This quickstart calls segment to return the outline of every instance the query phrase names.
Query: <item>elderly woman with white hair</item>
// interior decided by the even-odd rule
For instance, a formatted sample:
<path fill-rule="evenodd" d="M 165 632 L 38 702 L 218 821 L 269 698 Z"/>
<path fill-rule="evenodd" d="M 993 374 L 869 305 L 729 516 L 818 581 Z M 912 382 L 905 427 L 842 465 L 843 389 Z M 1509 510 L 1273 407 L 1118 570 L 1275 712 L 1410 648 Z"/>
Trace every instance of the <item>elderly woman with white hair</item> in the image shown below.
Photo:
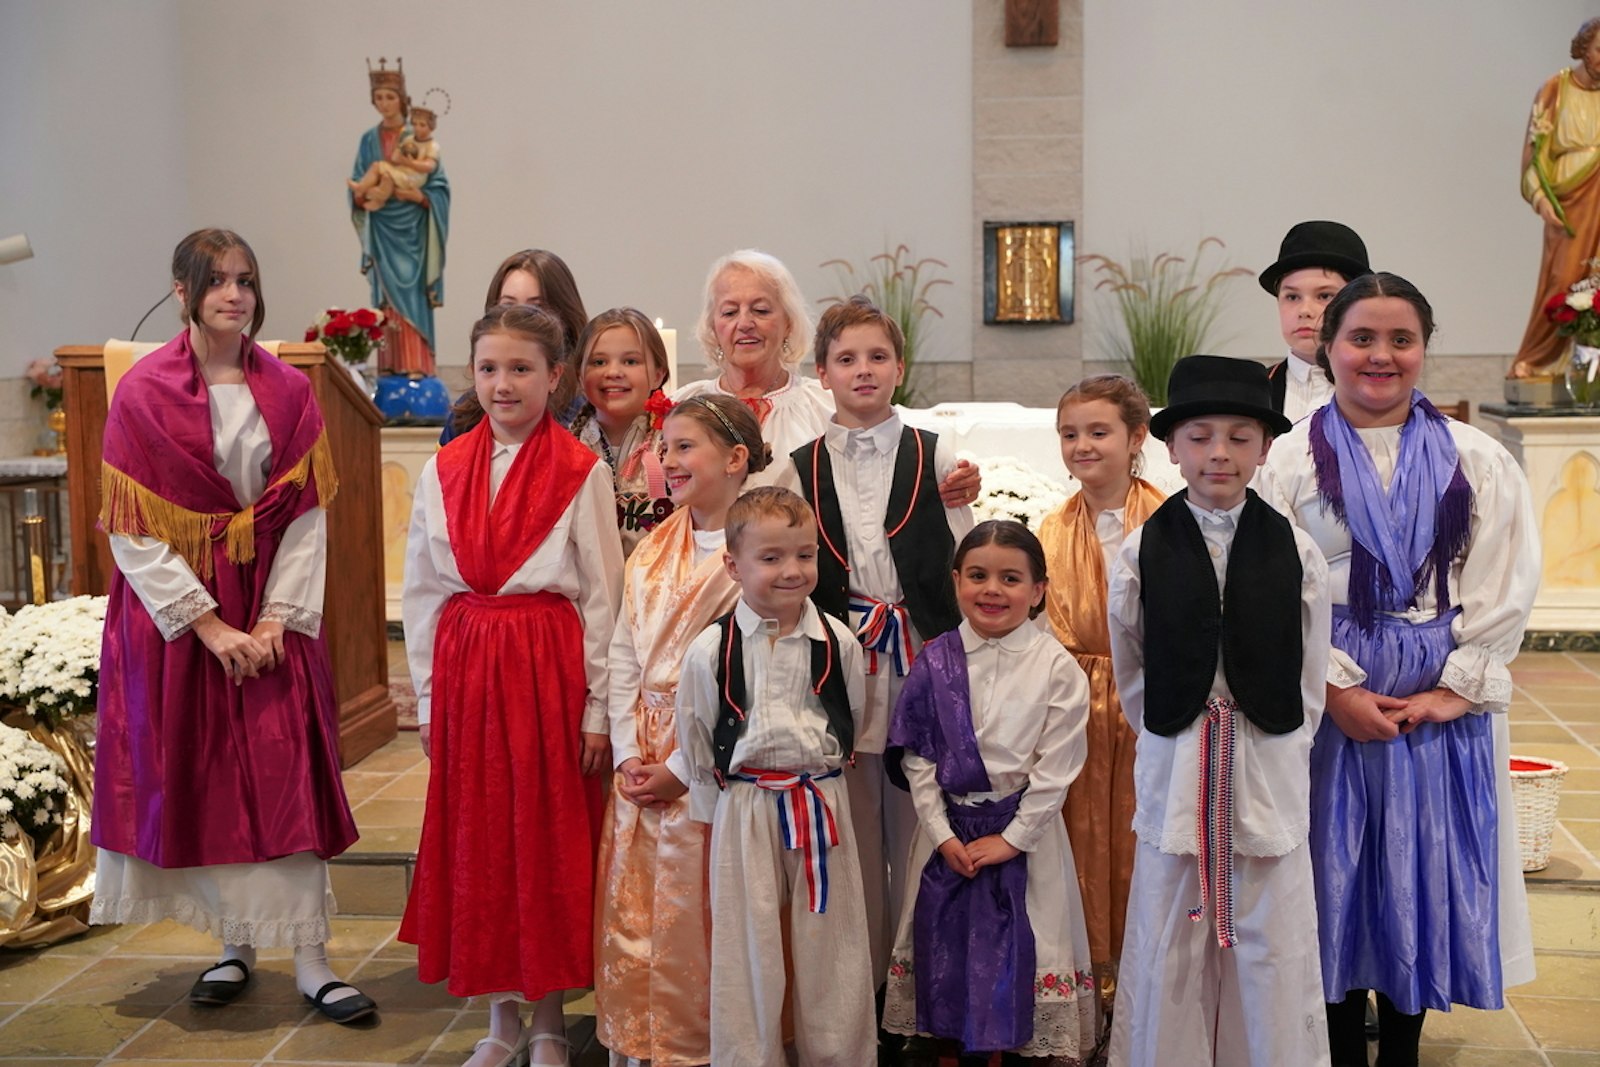
<path fill-rule="evenodd" d="M 764 471 L 747 479 L 747 487 L 771 484 L 800 489 L 790 455 L 796 449 L 823 435 L 834 411 L 833 399 L 816 376 L 796 369 L 809 356 L 814 331 L 804 298 L 790 270 L 773 255 L 747 248 L 724 256 L 713 262 L 706 281 L 704 307 L 696 332 L 708 359 L 719 371 L 716 377 L 682 385 L 673 398 L 677 403 L 696 396 L 719 394 L 739 398 L 755 412 L 775 461 Z M 973 503 L 981 486 L 977 468 L 963 461 L 942 483 L 939 491 L 947 507 Z"/>

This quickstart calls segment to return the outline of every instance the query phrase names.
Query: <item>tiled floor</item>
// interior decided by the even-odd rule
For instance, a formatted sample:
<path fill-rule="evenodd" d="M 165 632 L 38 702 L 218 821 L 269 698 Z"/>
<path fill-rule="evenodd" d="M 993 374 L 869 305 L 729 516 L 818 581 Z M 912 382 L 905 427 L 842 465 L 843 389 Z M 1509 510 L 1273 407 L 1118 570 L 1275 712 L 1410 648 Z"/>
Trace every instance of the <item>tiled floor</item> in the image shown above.
<path fill-rule="evenodd" d="M 99 928 L 73 941 L 34 953 L 0 952 L 0 1067 L 110 1063 L 125 1067 L 161 1064 L 457 1064 L 487 1027 L 484 1010 L 415 980 L 414 950 L 393 939 L 420 824 L 427 770 L 415 734 L 405 734 L 346 774 L 347 789 L 364 837 L 332 870 L 342 913 L 328 951 L 334 967 L 379 1000 L 382 1018 L 370 1028 L 343 1028 L 319 1018 L 297 995 L 286 953 L 264 953 L 258 980 L 240 1002 L 222 1009 L 195 1009 L 186 1002 L 187 987 L 216 952 L 209 939 L 170 923 L 148 928 Z M 1437 1067 L 1600 1067 L 1600 686 L 1600 654 L 1529 653 L 1515 664 L 1517 691 L 1511 718 L 1514 751 L 1560 759 L 1569 764 L 1551 866 L 1528 879 L 1540 978 L 1511 992 L 1507 1010 L 1431 1013 L 1424 1029 L 1423 1063 Z M 592 1002 L 586 995 L 567 1005 L 573 1036 L 590 1034 Z M 604 1053 L 591 1045 L 577 1062 L 585 1067 L 605 1063 Z"/>

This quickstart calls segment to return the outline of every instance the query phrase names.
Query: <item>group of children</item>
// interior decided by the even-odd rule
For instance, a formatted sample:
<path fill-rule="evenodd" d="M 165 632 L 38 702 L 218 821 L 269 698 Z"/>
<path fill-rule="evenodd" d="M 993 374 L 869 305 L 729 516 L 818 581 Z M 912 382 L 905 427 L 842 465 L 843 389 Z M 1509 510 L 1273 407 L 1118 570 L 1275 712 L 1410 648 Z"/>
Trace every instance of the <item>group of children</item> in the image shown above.
<path fill-rule="evenodd" d="M 406 576 L 405 626 L 432 775 L 416 877 L 401 936 L 417 944 L 420 977 L 490 1001 L 490 1030 L 469 1065 L 568 1063 L 561 993 L 593 986 L 598 1034 L 618 1064 L 780 1066 L 791 1042 L 802 1065 L 936 1062 L 942 1041 L 971 1062 L 1085 1062 L 1107 1043 L 1113 1065 L 1352 1063 L 1338 1020 L 1378 987 L 1395 1064 L 1427 1007 L 1498 1006 L 1500 975 L 1430 985 L 1473 916 L 1428 917 L 1386 948 L 1369 932 L 1388 871 L 1376 827 L 1405 816 L 1369 794 L 1345 826 L 1318 825 L 1311 797 L 1342 798 L 1361 756 L 1319 783 L 1314 766 L 1361 698 L 1417 758 L 1465 712 L 1499 709 L 1493 664 L 1479 666 L 1483 692 L 1445 701 L 1438 669 L 1378 689 L 1374 626 L 1439 627 L 1465 648 L 1459 573 L 1482 519 L 1458 489 L 1474 443 L 1410 392 L 1432 322 L 1425 303 L 1384 280 L 1338 307 L 1339 332 L 1319 320 L 1346 280 L 1368 272 L 1359 237 L 1335 223 L 1307 223 L 1291 232 L 1271 273 L 1293 364 L 1304 348 L 1349 387 L 1349 427 L 1321 409 L 1278 473 L 1251 489 L 1275 439 L 1291 432 L 1284 399 L 1312 395 L 1302 367 L 1269 373 L 1251 361 L 1195 355 L 1175 367 L 1168 406 L 1155 416 L 1133 382 L 1107 374 L 1074 385 L 1057 410 L 1063 460 L 1081 490 L 1034 533 L 944 505 L 936 487 L 956 461 L 938 435 L 904 425 L 890 401 L 905 369 L 899 326 L 862 297 L 828 309 L 816 328 L 814 364 L 836 407 L 824 434 L 791 454 L 801 491 L 744 483 L 774 460 L 750 407 L 718 394 L 664 403 L 665 355 L 648 319 L 619 310 L 594 319 L 577 344 L 588 420 L 607 429 L 587 448 L 546 414 L 568 356 L 560 323 L 538 307 L 495 307 L 473 330 L 472 375 L 485 418 L 431 460 L 419 484 Z M 1421 489 L 1392 466 L 1372 494 L 1354 485 L 1352 450 L 1403 422 L 1437 472 Z M 1296 463 L 1307 468 L 1344 526 L 1348 595 L 1330 587 L 1329 551 L 1296 503 Z M 1147 434 L 1163 439 L 1188 488 L 1169 500 L 1137 475 Z M 1494 799 L 1493 751 L 1468 741 L 1455 759 L 1469 797 Z M 1317 844 L 1368 829 L 1328 889 Z M 1317 937 L 1335 891 L 1356 949 Z M 626 493 L 658 501 L 623 554 Z M 1502 668 L 1517 621 L 1513 604 L 1486 640 Z M 1395 496 L 1409 500 L 1407 546 L 1371 528 L 1396 520 Z M 1460 852 L 1496 848 L 1492 802 L 1487 829 Z M 1422 975 L 1404 991 L 1388 978 L 1409 968 Z M 1410 861 L 1435 864 L 1424 841 Z"/>

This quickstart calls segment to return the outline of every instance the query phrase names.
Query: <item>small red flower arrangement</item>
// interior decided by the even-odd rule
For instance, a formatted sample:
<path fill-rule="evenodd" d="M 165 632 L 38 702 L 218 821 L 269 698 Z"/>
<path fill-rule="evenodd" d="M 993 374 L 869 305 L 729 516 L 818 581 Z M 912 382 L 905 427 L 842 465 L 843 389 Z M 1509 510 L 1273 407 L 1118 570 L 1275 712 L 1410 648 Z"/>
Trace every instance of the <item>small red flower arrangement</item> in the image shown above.
<path fill-rule="evenodd" d="M 650 430 L 659 431 L 662 427 L 665 417 L 675 406 L 674 402 L 664 394 L 663 390 L 657 389 L 650 394 L 645 403 L 644 409 L 650 416 Z"/>
<path fill-rule="evenodd" d="M 319 341 L 345 362 L 354 364 L 366 362 L 373 349 L 383 340 L 384 312 L 364 307 L 349 311 L 338 308 L 330 308 L 306 331 L 305 342 Z"/>

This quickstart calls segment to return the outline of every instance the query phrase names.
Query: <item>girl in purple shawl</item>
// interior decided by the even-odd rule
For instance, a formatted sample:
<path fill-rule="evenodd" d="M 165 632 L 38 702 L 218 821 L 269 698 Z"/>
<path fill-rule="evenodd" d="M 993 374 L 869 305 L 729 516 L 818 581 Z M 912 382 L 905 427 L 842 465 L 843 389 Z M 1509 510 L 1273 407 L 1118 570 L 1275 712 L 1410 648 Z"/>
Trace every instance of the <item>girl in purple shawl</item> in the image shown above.
<path fill-rule="evenodd" d="M 322 422 L 308 379 L 250 341 L 265 317 L 255 256 L 237 234 L 213 228 L 186 236 L 173 255 L 173 283 L 187 329 L 137 363 L 116 388 L 105 426 L 101 521 L 115 560 L 102 649 L 93 839 L 100 850 L 92 923 L 153 923 L 171 917 L 222 940 L 222 959 L 202 974 L 189 994 L 194 1004 L 221 1005 L 241 995 L 249 981 L 257 947 L 293 947 L 297 987 L 325 1016 L 346 1023 L 372 1014 L 374 1002 L 332 975 L 325 952 L 332 903 L 326 862 L 357 839 L 340 776 L 336 703 L 321 621 L 326 563 L 326 510 L 338 487 Z"/>
<path fill-rule="evenodd" d="M 1005 1051 L 1008 1065 L 1028 1057 L 1061 1057 L 1053 1062 L 1080 1063 L 1094 1048 L 1097 1003 L 1074 863 L 1061 810 L 1068 787 L 1085 764 L 1089 687 L 1082 669 L 1051 634 L 1029 622 L 1041 610 L 1045 587 L 1045 553 L 1034 535 L 1016 521 L 988 521 L 965 536 L 953 557 L 957 600 L 965 620 L 958 628 L 926 643 L 906 679 L 891 722 L 890 745 L 898 750 L 920 825 L 909 862 L 912 877 L 891 960 L 884 1013 L 885 1029 L 959 1041 L 966 1062 L 988 1064 L 991 1051 Z"/>
<path fill-rule="evenodd" d="M 1330 565 L 1334 610 L 1327 707 L 1311 756 L 1311 842 L 1332 1063 L 1366 1065 L 1363 1010 L 1369 989 L 1378 992 L 1381 1064 L 1415 1064 L 1424 1012 L 1460 1004 L 1490 1010 L 1503 1006 L 1503 990 L 1533 978 L 1531 939 L 1509 796 L 1507 708 L 1512 690 L 1508 664 L 1519 648 L 1540 573 L 1539 544 L 1526 478 L 1508 453 L 1484 433 L 1442 415 L 1415 388 L 1434 326 L 1431 306 L 1409 282 L 1381 272 L 1354 280 L 1326 307 L 1318 360 L 1335 384 L 1334 400 L 1301 423 L 1273 449 L 1262 475 L 1262 495 L 1317 541 Z"/>

